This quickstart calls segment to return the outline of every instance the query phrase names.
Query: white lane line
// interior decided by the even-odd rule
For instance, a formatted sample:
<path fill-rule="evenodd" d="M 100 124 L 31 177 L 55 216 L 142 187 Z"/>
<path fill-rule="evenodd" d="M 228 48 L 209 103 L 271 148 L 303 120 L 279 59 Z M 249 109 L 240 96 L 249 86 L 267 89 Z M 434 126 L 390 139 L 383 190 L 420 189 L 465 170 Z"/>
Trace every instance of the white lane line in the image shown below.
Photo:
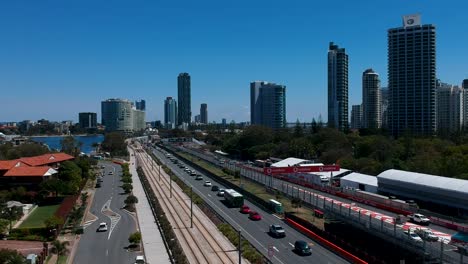
<path fill-rule="evenodd" d="M 273 216 L 281 220 L 283 219 L 281 218 L 275 214 L 272 214 Z"/>
<path fill-rule="evenodd" d="M 106 256 L 108 256 L 108 252 L 109 253 L 107 249 L 106 251 Z"/>
<path fill-rule="evenodd" d="M 294 249 L 294 245 L 292 243 L 288 242 L 289 245 L 290 243 L 291 247 L 293 247 Z"/>
<path fill-rule="evenodd" d="M 273 245 L 273 249 L 278 252 L 280 251 L 274 246 Z"/>
<path fill-rule="evenodd" d="M 209 197 L 212 197 L 210 196 L 212 195 L 208 194 Z"/>

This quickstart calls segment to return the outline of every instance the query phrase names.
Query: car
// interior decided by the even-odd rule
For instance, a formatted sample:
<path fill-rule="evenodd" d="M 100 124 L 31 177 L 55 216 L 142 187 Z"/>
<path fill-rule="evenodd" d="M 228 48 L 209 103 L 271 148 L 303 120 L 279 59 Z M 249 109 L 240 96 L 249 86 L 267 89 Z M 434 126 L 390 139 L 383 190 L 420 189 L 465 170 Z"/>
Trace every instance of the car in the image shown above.
<path fill-rule="evenodd" d="M 136 256 L 134 264 L 144 264 L 146 263 L 144 257 L 145 256 L 143 256 L 139 255 L 141 256 Z"/>
<path fill-rule="evenodd" d="M 429 225 L 430 223 L 430 219 L 425 216 L 421 214 L 419 214 L 415 213 L 417 214 L 412 214 L 408 216 L 410 221 L 418 224 L 425 225 Z"/>
<path fill-rule="evenodd" d="M 311 251 L 310 247 L 307 242 L 306 242 L 302 240 L 296 240 L 294 246 L 294 250 L 297 254 L 302 255 L 311 255 L 312 252 Z"/>
<path fill-rule="evenodd" d="M 195 178 L 195 180 L 203 180 L 203 177 L 201 175 L 197 175 Z"/>
<path fill-rule="evenodd" d="M 249 216 L 250 219 L 253 220 L 258 221 L 262 219 L 261 215 L 258 212 L 254 211 L 250 211 Z"/>
<path fill-rule="evenodd" d="M 205 181 L 204 186 L 208 187 L 212 186 L 212 185 L 211 181 Z"/>
<path fill-rule="evenodd" d="M 190 176 L 198 176 L 195 171 L 191 171 Z"/>
<path fill-rule="evenodd" d="M 249 206 L 245 205 L 242 205 L 240 208 L 240 212 L 244 214 L 246 214 L 250 213 L 251 210 L 250 210 Z"/>
<path fill-rule="evenodd" d="M 418 235 L 424 240 L 431 242 L 435 242 L 439 240 L 439 237 L 434 234 L 429 228 L 417 228 L 413 231 Z"/>
<path fill-rule="evenodd" d="M 114 174 L 113 171 L 109 171 L 108 175 L 113 175 Z"/>
<path fill-rule="evenodd" d="M 101 176 L 97 177 L 97 182 L 103 182 L 103 178 L 104 177 Z"/>
<path fill-rule="evenodd" d="M 95 187 L 98 188 L 102 187 L 101 186 L 101 182 L 98 181 L 98 183 L 97 181 Z"/>
<path fill-rule="evenodd" d="M 213 185 L 211 189 L 211 191 L 217 191 L 215 192 L 219 191 L 219 187 L 217 185 Z"/>
<path fill-rule="evenodd" d="M 406 230 L 404 232 L 408 237 L 410 239 L 413 241 L 418 242 L 422 242 L 421 236 L 420 238 L 415 232 Z"/>
<path fill-rule="evenodd" d="M 102 166 L 99 168 L 104 169 L 106 168 L 104 165 L 100 165 Z"/>
<path fill-rule="evenodd" d="M 192 172 L 191 171 L 189 168 L 185 167 L 184 171 L 188 173 Z"/>
<path fill-rule="evenodd" d="M 106 232 L 108 229 L 107 223 L 103 222 L 101 223 L 100 223 L 98 228 L 97 231 L 100 232 Z"/>
<path fill-rule="evenodd" d="M 269 228 L 269 233 L 274 236 L 277 237 L 285 237 L 286 235 L 284 228 L 281 225 L 277 224 L 271 224 Z"/>
<path fill-rule="evenodd" d="M 222 197 L 224 197 L 225 190 L 223 189 L 219 189 L 218 194 L 217 192 L 217 196 Z"/>

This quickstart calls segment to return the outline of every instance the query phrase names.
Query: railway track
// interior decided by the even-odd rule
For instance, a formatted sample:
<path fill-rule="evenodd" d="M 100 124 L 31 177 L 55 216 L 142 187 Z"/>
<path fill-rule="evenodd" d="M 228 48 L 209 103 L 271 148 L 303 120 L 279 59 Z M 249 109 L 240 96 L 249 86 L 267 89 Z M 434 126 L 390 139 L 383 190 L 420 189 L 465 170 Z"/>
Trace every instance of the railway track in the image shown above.
<path fill-rule="evenodd" d="M 230 248 L 226 248 L 226 244 L 223 246 L 218 242 L 219 238 L 215 237 L 213 230 L 213 226 L 207 227 L 206 221 L 200 219 L 201 210 L 194 208 L 193 213 L 193 228 L 190 228 L 190 200 L 175 183 L 172 184 L 172 198 L 170 198 L 170 188 L 169 177 L 162 172 L 160 178 L 156 170 L 151 170 L 158 166 L 148 154 L 142 148 L 134 148 L 138 164 L 141 166 L 152 188 L 155 192 L 167 216 L 171 218 L 173 227 L 175 232 L 180 234 L 178 237 L 180 243 L 185 252 L 190 263 L 230 263 L 234 264 L 238 262 L 237 252 L 235 252 L 235 248 L 229 242 Z"/>

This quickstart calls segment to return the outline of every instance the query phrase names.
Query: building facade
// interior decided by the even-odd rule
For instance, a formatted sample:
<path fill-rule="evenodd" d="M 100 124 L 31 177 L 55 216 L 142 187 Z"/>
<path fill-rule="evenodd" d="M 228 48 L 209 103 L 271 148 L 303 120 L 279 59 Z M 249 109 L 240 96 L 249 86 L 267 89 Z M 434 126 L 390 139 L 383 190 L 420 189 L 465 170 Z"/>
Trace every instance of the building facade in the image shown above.
<path fill-rule="evenodd" d="M 124 99 L 108 99 L 101 102 L 102 120 L 102 125 L 104 125 L 107 132 L 118 131 L 128 133 L 141 130 L 146 127 L 145 118 L 145 112 L 140 110 L 136 110 L 131 101 Z"/>
<path fill-rule="evenodd" d="M 328 126 L 336 128 L 341 131 L 346 131 L 348 128 L 348 57 L 344 48 L 341 48 L 330 41 L 328 55 Z"/>
<path fill-rule="evenodd" d="M 96 113 L 88 112 L 81 112 L 83 113 L 79 113 L 79 124 L 80 128 L 85 129 L 95 129 L 97 126 L 97 115 Z"/>
<path fill-rule="evenodd" d="M 208 114 L 207 105 L 206 103 L 202 103 L 200 109 L 200 123 L 204 124 L 208 124 Z"/>
<path fill-rule="evenodd" d="M 251 109 L 251 124 L 256 125 L 261 125 L 276 129 L 282 128 L 286 126 L 286 86 L 273 83 L 261 82 L 252 82 L 250 86 L 251 92 Z"/>
<path fill-rule="evenodd" d="M 437 88 L 437 124 L 438 134 L 443 135 L 449 135 L 453 133 L 459 132 L 463 129 L 464 100 L 463 89 L 457 86 L 442 83 L 438 83 Z"/>
<path fill-rule="evenodd" d="M 146 104 L 145 100 L 139 100 L 141 101 L 136 101 L 135 104 L 137 110 L 147 111 L 146 110 Z"/>
<path fill-rule="evenodd" d="M 187 73 L 180 73 L 178 77 L 178 113 L 177 124 L 182 125 L 183 123 L 190 124 L 191 120 L 191 76 Z"/>
<path fill-rule="evenodd" d="M 380 110 L 381 112 L 380 103 L 380 83 L 379 76 L 376 72 L 371 69 L 368 69 L 363 72 L 362 81 L 362 120 L 361 127 L 371 129 L 377 129 L 381 127 L 381 117 Z"/>
<path fill-rule="evenodd" d="M 359 129 L 363 126 L 361 126 L 362 120 L 362 106 L 360 105 L 352 105 L 351 116 L 351 129 Z"/>
<path fill-rule="evenodd" d="M 466 133 L 468 130 L 468 79 L 464 79 L 462 83 L 463 93 L 463 129 Z"/>
<path fill-rule="evenodd" d="M 388 29 L 388 62 L 389 108 L 388 123 L 390 131 L 395 137 L 407 132 L 414 135 L 435 135 L 436 129 L 436 30 L 434 25 L 422 25 L 421 20 L 419 15 L 403 16 L 403 27 Z"/>
<path fill-rule="evenodd" d="M 381 118 L 380 116 L 381 122 L 381 127 L 384 128 L 388 128 L 388 112 L 389 96 L 389 92 L 388 87 L 382 87 L 379 92 L 380 92 L 380 112 Z"/>
<path fill-rule="evenodd" d="M 164 102 L 164 126 L 168 129 L 172 129 L 176 128 L 177 124 L 177 120 L 178 116 L 177 111 L 177 104 L 176 100 L 171 97 L 167 97 Z"/>

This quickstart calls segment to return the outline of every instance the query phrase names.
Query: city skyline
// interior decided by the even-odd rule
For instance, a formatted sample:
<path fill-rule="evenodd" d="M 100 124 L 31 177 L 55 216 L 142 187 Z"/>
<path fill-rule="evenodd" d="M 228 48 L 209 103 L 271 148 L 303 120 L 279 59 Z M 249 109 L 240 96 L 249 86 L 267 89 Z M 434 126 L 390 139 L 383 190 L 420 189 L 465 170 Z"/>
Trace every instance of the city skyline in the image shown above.
<path fill-rule="evenodd" d="M 212 6 L 221 13 L 215 15 L 202 10 L 208 5 L 202 2 L 199 7 L 189 4 L 180 9 L 180 21 L 172 23 L 174 18 L 157 26 L 179 9 L 169 2 L 164 5 L 148 4 L 127 9 L 125 5 L 116 3 L 105 14 L 107 21 L 101 17 L 107 5 L 85 3 L 51 6 L 35 4 L 1 3 L 2 8 L 1 31 L 9 41 L 0 55 L 3 59 L 0 66 L 5 78 L 0 78 L 5 110 L 0 113 L 0 121 L 37 120 L 41 118 L 52 120 L 77 120 L 77 112 L 99 112 L 100 101 L 109 98 L 128 98 L 133 101 L 145 97 L 147 108 L 147 121 L 164 119 L 162 100 L 170 95 L 175 95 L 177 87 L 174 77 L 181 72 L 189 72 L 192 77 L 192 113 L 198 112 L 198 104 L 205 102 L 211 106 L 210 122 L 224 119 L 240 121 L 249 121 L 249 93 L 243 87 L 255 80 L 266 80 L 288 86 L 287 120 L 309 122 L 320 114 L 325 120 L 327 116 L 326 103 L 326 53 L 328 42 L 334 41 L 344 48 L 349 55 L 349 106 L 361 102 L 361 73 L 369 67 L 380 73 L 382 86 L 387 86 L 386 29 L 400 26 L 402 15 L 420 13 L 424 24 L 428 23 L 437 25 L 437 78 L 447 83 L 458 85 L 468 77 L 463 63 L 468 56 L 468 51 L 461 45 L 453 45 L 454 38 L 462 44 L 467 37 L 459 33 L 468 23 L 459 16 L 467 5 L 464 1 L 451 6 L 432 0 L 424 4 L 400 1 L 370 5 L 362 3 L 343 3 L 337 19 L 328 22 L 327 27 L 319 26 L 333 8 L 317 3 L 289 4 L 271 3 L 265 6 L 260 3 L 251 4 L 247 10 L 241 9 L 246 3 L 232 4 L 231 8 L 224 9 L 220 6 Z M 283 39 L 280 43 L 268 43 L 259 47 L 253 44 L 243 44 L 245 39 L 259 34 L 263 38 L 274 34 Z M 282 11 L 287 20 L 264 22 L 266 13 L 255 18 L 249 16 L 251 10 Z M 176 44 L 182 39 L 174 33 L 179 31 L 189 33 L 190 45 Z M 46 104 L 36 99 L 45 95 L 52 103 Z M 248 16 L 248 21 L 228 17 Z M 318 13 L 310 17 L 311 9 Z M 215 18 L 219 26 L 211 25 Z M 23 93 L 18 103 L 18 91 Z M 71 92 L 74 98 L 68 101 Z"/>

